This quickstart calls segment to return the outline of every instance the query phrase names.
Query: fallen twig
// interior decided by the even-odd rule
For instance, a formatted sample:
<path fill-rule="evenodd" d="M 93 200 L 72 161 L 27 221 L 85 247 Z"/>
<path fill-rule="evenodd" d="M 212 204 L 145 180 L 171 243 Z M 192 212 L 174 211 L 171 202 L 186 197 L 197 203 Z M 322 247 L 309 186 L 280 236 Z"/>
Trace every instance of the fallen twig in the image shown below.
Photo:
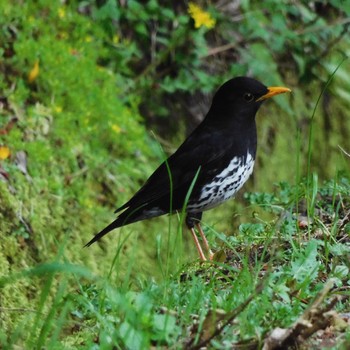
<path fill-rule="evenodd" d="M 193 339 L 192 338 L 185 348 L 192 350 L 198 350 L 203 347 L 210 343 L 210 341 L 222 333 L 227 326 L 232 323 L 235 318 L 243 311 L 256 296 L 261 293 L 265 284 L 268 274 L 266 274 L 264 279 L 257 285 L 254 292 L 243 302 L 236 308 L 232 311 L 226 314 L 222 314 L 215 312 L 210 312 L 207 317 L 204 323 L 210 324 L 211 327 L 205 329 L 201 332 L 200 341 L 198 344 L 192 346 Z M 214 317 L 217 323 L 213 326 L 213 321 Z M 222 325 L 218 325 L 218 322 L 223 321 Z"/>
<path fill-rule="evenodd" d="M 334 284 L 334 280 L 329 280 L 318 294 L 315 299 L 298 320 L 293 325 L 288 328 L 274 328 L 265 339 L 264 343 L 263 350 L 278 350 L 287 349 L 291 346 L 295 346 L 299 345 L 316 332 L 329 326 L 336 314 L 332 309 L 339 300 L 339 296 L 333 297 L 326 307 L 321 308 L 322 303 Z"/>

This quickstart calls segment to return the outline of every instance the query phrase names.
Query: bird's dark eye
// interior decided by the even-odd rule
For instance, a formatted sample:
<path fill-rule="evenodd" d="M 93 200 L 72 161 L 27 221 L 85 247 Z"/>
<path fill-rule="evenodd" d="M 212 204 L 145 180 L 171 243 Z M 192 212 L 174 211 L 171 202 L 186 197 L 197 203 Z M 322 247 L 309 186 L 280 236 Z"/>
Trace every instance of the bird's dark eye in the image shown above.
<path fill-rule="evenodd" d="M 243 97 L 244 97 L 245 101 L 249 102 L 253 101 L 254 97 L 254 95 L 250 93 L 245 93 Z"/>

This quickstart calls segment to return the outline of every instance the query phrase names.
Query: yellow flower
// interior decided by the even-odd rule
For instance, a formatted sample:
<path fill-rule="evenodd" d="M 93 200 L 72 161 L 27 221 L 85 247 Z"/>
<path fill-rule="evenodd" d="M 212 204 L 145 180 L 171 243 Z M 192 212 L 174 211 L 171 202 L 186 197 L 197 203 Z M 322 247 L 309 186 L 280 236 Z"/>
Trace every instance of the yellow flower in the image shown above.
<path fill-rule="evenodd" d="M 58 15 L 60 19 L 61 17 L 61 19 L 65 17 L 66 15 L 65 9 L 63 8 L 59 8 L 58 11 Z"/>
<path fill-rule="evenodd" d="M 31 83 L 36 79 L 39 74 L 39 60 L 36 60 L 33 67 L 29 73 L 28 76 L 28 82 Z"/>
<path fill-rule="evenodd" d="M 195 23 L 195 28 L 199 28 L 203 26 L 207 27 L 209 29 L 213 28 L 215 26 L 216 20 L 212 18 L 210 14 L 209 13 L 204 11 L 201 7 L 197 5 L 192 2 L 190 2 L 188 8 L 188 12 L 194 21 Z"/>
<path fill-rule="evenodd" d="M 4 160 L 8 158 L 10 155 L 10 149 L 8 147 L 4 146 L 0 146 L 0 160 Z"/>
<path fill-rule="evenodd" d="M 62 108 L 61 106 L 56 106 L 55 105 L 54 110 L 56 113 L 61 113 L 63 109 Z"/>
<path fill-rule="evenodd" d="M 85 42 L 89 43 L 90 42 L 94 39 L 90 36 L 86 36 L 85 38 Z"/>
<path fill-rule="evenodd" d="M 112 130 L 118 134 L 121 132 L 121 129 L 119 125 L 115 124 L 114 124 L 111 126 Z"/>

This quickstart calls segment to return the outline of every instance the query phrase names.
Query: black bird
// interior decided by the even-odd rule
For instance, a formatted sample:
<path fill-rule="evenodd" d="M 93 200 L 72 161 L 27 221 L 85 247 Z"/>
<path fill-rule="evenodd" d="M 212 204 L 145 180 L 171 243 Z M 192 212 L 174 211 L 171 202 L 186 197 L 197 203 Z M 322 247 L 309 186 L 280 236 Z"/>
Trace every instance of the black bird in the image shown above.
<path fill-rule="evenodd" d="M 113 229 L 142 220 L 182 210 L 185 205 L 186 213 L 186 223 L 192 234 L 201 259 L 207 260 L 197 238 L 194 228 L 196 226 L 211 260 L 212 253 L 200 225 L 203 211 L 210 209 L 233 197 L 246 181 L 252 173 L 256 154 L 257 138 L 255 116 L 263 101 L 275 95 L 292 91 L 284 87 L 267 87 L 255 79 L 244 77 L 237 77 L 226 82 L 219 88 L 214 97 L 209 111 L 201 124 L 195 129 L 174 154 L 161 164 L 140 189 L 131 199 L 114 212 L 121 212 L 113 222 L 96 235 L 86 246 L 91 245 Z"/>

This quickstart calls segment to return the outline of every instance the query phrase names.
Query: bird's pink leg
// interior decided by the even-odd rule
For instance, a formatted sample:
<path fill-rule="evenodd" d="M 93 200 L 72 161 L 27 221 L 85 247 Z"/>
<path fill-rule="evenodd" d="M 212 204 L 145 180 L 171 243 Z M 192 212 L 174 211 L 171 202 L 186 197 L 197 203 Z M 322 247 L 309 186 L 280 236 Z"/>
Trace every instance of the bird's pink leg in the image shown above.
<path fill-rule="evenodd" d="M 199 232 L 204 243 L 205 247 L 209 254 L 209 260 L 212 260 L 214 255 L 214 254 L 211 250 L 207 239 L 201 227 L 200 223 L 196 223 L 197 228 Z"/>
<path fill-rule="evenodd" d="M 207 260 L 205 256 L 198 240 L 198 238 L 195 232 L 194 228 L 190 228 L 191 233 L 193 238 L 199 254 L 202 261 L 206 261 Z"/>

